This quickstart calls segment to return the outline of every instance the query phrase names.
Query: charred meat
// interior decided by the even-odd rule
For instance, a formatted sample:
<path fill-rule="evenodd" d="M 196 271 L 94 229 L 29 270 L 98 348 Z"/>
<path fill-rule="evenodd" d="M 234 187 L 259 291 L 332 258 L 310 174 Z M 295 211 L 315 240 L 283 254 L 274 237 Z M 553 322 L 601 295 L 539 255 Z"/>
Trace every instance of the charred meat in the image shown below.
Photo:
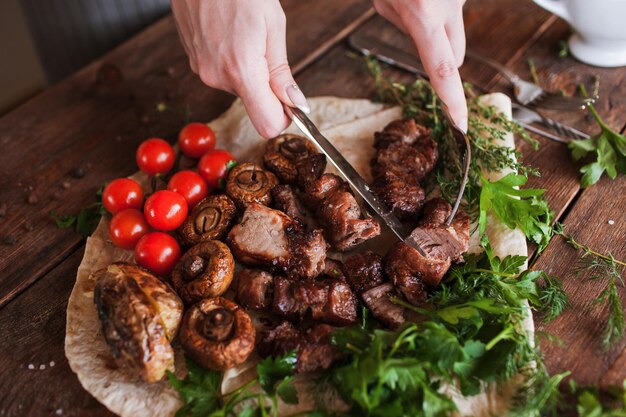
<path fill-rule="evenodd" d="M 245 210 L 246 207 L 253 202 L 268 206 L 271 201 L 271 189 L 278 184 L 278 180 L 275 175 L 252 163 L 243 163 L 234 167 L 230 172 L 227 179 L 225 192 L 234 202 L 237 207 L 241 210 Z"/>
<path fill-rule="evenodd" d="M 134 265 L 123 263 L 113 263 L 107 268 L 94 272 L 95 284 L 94 300 L 102 327 L 102 333 L 114 356 L 121 366 L 131 369 L 139 373 L 145 382 L 155 382 L 161 380 L 167 371 L 174 371 L 174 352 L 170 343 L 176 334 L 181 320 L 183 309 L 182 302 L 171 287 L 152 274 Z"/>
<path fill-rule="evenodd" d="M 304 230 L 306 223 L 302 208 L 297 196 L 295 189 L 289 185 L 278 185 L 273 188 L 271 192 L 273 204 L 273 208 L 274 208 L 283 212 L 293 219 L 295 223 L 294 226 L 295 229 Z"/>
<path fill-rule="evenodd" d="M 283 183 L 290 184 L 295 184 L 298 176 L 298 170 L 296 166 L 296 160 L 309 155 L 318 153 L 316 147 L 304 137 L 292 134 L 284 134 L 269 140 L 263 157 L 264 165 L 278 177 Z"/>
<path fill-rule="evenodd" d="M 327 161 L 325 155 L 318 153 L 314 153 L 309 155 L 298 158 L 295 163 L 298 174 L 297 183 L 300 187 L 304 187 L 309 182 L 319 179 L 323 174 L 326 168 Z"/>
<path fill-rule="evenodd" d="M 231 199 L 225 195 L 211 195 L 197 204 L 179 229 L 178 233 L 183 243 L 188 246 L 194 245 L 203 241 L 222 239 L 225 236 L 233 221 L 237 212 L 235 205 Z"/>
<path fill-rule="evenodd" d="M 185 313 L 180 333 L 181 343 L 186 353 L 202 366 L 211 370 L 222 371 L 240 364 L 246 360 L 254 350 L 256 332 L 250 317 L 239 305 L 225 298 L 219 297 L 202 300 L 194 305 Z"/>
<path fill-rule="evenodd" d="M 383 266 L 381 256 L 371 251 L 366 251 L 352 255 L 346 259 L 343 265 L 343 269 L 345 273 L 347 281 L 356 294 L 360 294 L 374 287 L 381 285 L 385 280 L 383 273 Z"/>
<path fill-rule="evenodd" d="M 273 297 L 274 288 L 273 277 L 270 273 L 265 271 L 245 268 L 237 276 L 238 281 L 237 288 L 237 299 L 242 306 L 249 309 L 258 310 L 268 309 L 271 305 Z"/>
<path fill-rule="evenodd" d="M 232 281 L 235 263 L 232 255 L 227 245 L 217 240 L 213 240 L 199 243 L 188 250 L 181 258 L 173 270 L 171 278 L 172 283 L 183 300 L 189 304 L 205 298 L 218 296 L 224 294 L 228 289 Z"/>
<path fill-rule="evenodd" d="M 364 303 L 370 310 L 376 319 L 385 325 L 391 328 L 397 328 L 407 320 L 408 310 L 392 301 L 390 297 L 401 297 L 391 283 L 386 283 L 372 288 L 364 292 L 361 296 Z"/>
<path fill-rule="evenodd" d="M 423 188 L 415 181 L 409 182 L 402 178 L 398 177 L 395 173 L 389 171 L 378 174 L 372 185 L 372 189 L 394 213 L 400 220 L 409 221 L 416 221 L 425 200 L 425 193 Z"/>
<path fill-rule="evenodd" d="M 316 229 L 309 232 L 297 232 L 289 234 L 290 247 L 292 258 L 292 262 L 290 266 L 290 273 L 305 279 L 312 279 L 318 276 L 324 272 L 327 247 L 328 246 L 321 229 Z"/>

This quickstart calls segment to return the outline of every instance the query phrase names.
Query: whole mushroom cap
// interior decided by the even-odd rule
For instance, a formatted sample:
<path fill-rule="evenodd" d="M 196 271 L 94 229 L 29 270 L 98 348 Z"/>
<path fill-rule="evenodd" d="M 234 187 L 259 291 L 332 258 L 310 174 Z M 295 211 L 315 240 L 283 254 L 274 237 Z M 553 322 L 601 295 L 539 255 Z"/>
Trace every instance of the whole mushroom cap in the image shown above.
<path fill-rule="evenodd" d="M 212 195 L 207 197 L 198 203 L 178 230 L 178 234 L 185 245 L 191 246 L 204 241 L 222 239 L 228 231 L 234 220 L 237 212 L 236 206 L 228 196 L 221 194 L 219 195 Z"/>
<path fill-rule="evenodd" d="M 283 134 L 271 139 L 267 143 L 266 150 L 263 157 L 265 166 L 277 176 L 283 183 L 295 184 L 298 174 L 296 163 L 298 159 L 318 152 L 317 148 L 305 137 L 293 134 Z"/>
<path fill-rule="evenodd" d="M 217 371 L 222 371 L 236 366 L 244 362 L 254 350 L 256 334 L 251 318 L 238 304 L 222 297 L 201 300 L 189 308 L 184 316 L 180 332 L 180 339 L 185 352 L 193 358 L 197 363 L 206 368 Z"/>
<path fill-rule="evenodd" d="M 234 202 L 239 209 L 244 210 L 251 203 L 255 202 L 267 206 L 271 203 L 271 191 L 274 186 L 278 185 L 278 180 L 274 174 L 253 163 L 242 163 L 233 168 L 230 172 L 227 179 L 225 192 Z"/>

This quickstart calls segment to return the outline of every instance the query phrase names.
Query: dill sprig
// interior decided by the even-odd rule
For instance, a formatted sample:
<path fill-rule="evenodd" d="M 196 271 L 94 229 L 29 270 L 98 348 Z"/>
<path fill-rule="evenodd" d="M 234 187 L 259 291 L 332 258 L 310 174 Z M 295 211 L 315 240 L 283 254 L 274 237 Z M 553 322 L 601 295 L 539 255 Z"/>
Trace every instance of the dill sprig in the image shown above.
<path fill-rule="evenodd" d="M 623 338 L 626 330 L 626 323 L 624 317 L 624 308 L 618 293 L 618 285 L 623 287 L 624 283 L 622 273 L 626 263 L 613 257 L 611 253 L 605 254 L 601 253 L 575 240 L 573 236 L 565 232 L 563 225 L 558 222 L 554 228 L 554 233 L 563 237 L 566 243 L 577 250 L 582 251 L 582 254 L 574 270 L 577 275 L 586 272 L 591 273 L 590 280 L 606 280 L 606 285 L 599 295 L 593 301 L 597 304 L 604 303 L 608 304 L 609 315 L 605 327 L 605 334 L 603 340 L 604 347 L 608 348 Z"/>

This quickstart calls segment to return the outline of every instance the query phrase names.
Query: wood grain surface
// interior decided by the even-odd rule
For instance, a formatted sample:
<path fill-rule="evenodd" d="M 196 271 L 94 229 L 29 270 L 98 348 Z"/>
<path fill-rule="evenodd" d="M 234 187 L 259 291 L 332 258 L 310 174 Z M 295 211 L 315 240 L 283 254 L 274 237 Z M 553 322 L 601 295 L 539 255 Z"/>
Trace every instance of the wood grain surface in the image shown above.
<path fill-rule="evenodd" d="M 108 415 L 107 411 L 85 392 L 69 368 L 63 354 L 65 307 L 83 251 L 81 240 L 69 231 L 58 230 L 48 218 L 47 211 L 73 212 L 93 201 L 93 194 L 104 181 L 135 172 L 134 149 L 145 138 L 155 134 L 173 141 L 179 128 L 188 120 L 208 121 L 228 107 L 233 97 L 204 87 L 189 70 L 171 18 L 165 18 L 128 42 L 0 120 L 0 240 L 0 330 L 5 339 L 0 348 L 0 416 L 45 415 Z M 600 75 L 602 100 L 597 109 L 617 129 L 626 125 L 626 84 L 624 69 L 610 70 L 588 67 L 570 58 L 558 59 L 559 43 L 568 36 L 567 25 L 525 0 L 469 0 L 464 10 L 469 47 L 507 65 L 528 78 L 528 57 L 534 60 L 544 87 L 569 90 L 580 80 L 590 80 L 594 74 Z M 345 97 L 371 97 L 375 90 L 361 60 L 340 39 L 358 29 L 411 49 L 411 42 L 380 17 L 373 17 L 370 2 L 363 0 L 305 2 L 287 0 L 283 2 L 288 20 L 287 41 L 291 66 L 297 70 L 296 78 L 306 95 L 335 95 Z M 578 382 L 610 384 L 620 382 L 626 375 L 626 353 L 623 343 L 608 353 L 599 344 L 606 312 L 588 301 L 600 292 L 603 283 L 570 274 L 578 255 L 559 238 L 555 239 L 534 266 L 563 278 L 573 306 L 564 316 L 541 328 L 562 339 L 564 346 L 542 343 L 550 370 L 556 372 L 569 368 Z M 626 180 L 604 181 L 586 190 L 579 190 L 577 168 L 564 145 L 540 139 L 541 147 L 536 151 L 521 143 L 525 161 L 538 168 L 544 175 L 529 180 L 529 186 L 547 189 L 546 195 L 560 219 L 582 242 L 625 259 L 626 255 Z M 510 93 L 510 88 L 490 69 L 468 59 L 461 70 L 464 79 L 477 85 Z M 593 133 L 594 123 L 577 113 L 546 113 L 557 119 Z M 85 175 L 77 179 L 76 168 L 82 169 Z"/>

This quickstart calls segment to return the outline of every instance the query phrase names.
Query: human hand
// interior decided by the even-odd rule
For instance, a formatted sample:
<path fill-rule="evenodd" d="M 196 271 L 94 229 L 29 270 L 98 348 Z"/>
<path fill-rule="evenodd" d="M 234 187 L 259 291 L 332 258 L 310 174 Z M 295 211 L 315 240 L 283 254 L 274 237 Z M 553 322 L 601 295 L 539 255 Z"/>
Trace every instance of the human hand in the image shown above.
<path fill-rule="evenodd" d="M 467 119 L 468 111 L 461 79 L 457 68 L 462 64 L 465 53 L 465 39 L 462 9 L 465 0 L 372 0 L 377 12 L 411 37 L 417 48 L 421 60 L 435 90 L 441 99 L 447 106 L 454 122 L 463 130 L 467 131 Z"/>
<path fill-rule="evenodd" d="M 191 68 L 206 85 L 239 95 L 254 126 L 263 137 L 270 138 L 280 134 L 290 123 L 281 103 L 297 106 L 308 113 L 308 105 L 304 96 L 295 83 L 288 64 L 286 49 L 286 18 L 278 0 L 172 0 L 171 5 L 181 40 L 189 59 Z"/>

